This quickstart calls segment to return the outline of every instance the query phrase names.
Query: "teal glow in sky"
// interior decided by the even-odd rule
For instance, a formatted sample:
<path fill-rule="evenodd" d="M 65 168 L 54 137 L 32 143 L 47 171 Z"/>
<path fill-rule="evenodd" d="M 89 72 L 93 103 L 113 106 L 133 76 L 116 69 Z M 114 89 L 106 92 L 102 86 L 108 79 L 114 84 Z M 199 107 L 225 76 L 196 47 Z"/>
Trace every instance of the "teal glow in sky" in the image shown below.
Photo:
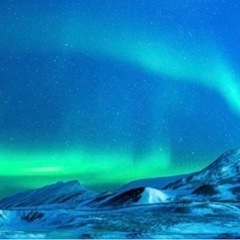
<path fill-rule="evenodd" d="M 33 1 L 24 4 L 13 1 L 9 3 L 1 3 L 0 26 L 0 49 L 2 60 L 0 64 L 1 101 L 0 112 L 0 176 L 4 183 L 11 179 L 12 191 L 38 186 L 57 180 L 76 178 L 92 188 L 109 189 L 138 178 L 165 176 L 197 171 L 213 161 L 215 157 L 229 148 L 238 147 L 239 142 L 240 104 L 240 72 L 238 66 L 240 62 L 238 19 L 235 9 L 240 9 L 240 4 L 227 1 L 167 1 L 122 1 L 118 3 L 108 0 L 100 4 L 95 1 L 75 1 L 41 2 Z M 1 194 L 7 194 L 3 189 Z"/>

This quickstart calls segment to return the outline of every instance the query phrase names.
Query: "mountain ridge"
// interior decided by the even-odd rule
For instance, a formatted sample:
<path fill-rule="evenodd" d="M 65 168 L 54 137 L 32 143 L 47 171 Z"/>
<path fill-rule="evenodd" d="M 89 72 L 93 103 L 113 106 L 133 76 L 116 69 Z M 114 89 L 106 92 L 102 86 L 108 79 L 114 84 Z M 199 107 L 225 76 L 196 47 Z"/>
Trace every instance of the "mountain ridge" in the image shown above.
<path fill-rule="evenodd" d="M 204 169 L 198 172 L 183 176 L 177 176 L 179 179 L 164 186 L 160 178 L 140 180 L 133 182 L 123 186 L 116 191 L 99 194 L 86 188 L 76 180 L 65 182 L 60 182 L 37 189 L 29 190 L 4 199 L 0 200 L 0 209 L 23 207 L 56 206 L 68 207 L 72 206 L 79 207 L 91 207 L 96 208 L 130 206 L 140 204 L 148 204 L 168 202 L 190 201 L 240 201 L 240 149 L 234 149 L 224 153 Z M 162 180 L 169 181 L 176 178 L 176 176 Z M 156 187 L 148 186 L 154 183 Z"/>
<path fill-rule="evenodd" d="M 199 184 L 212 184 L 213 182 L 217 184 L 221 184 L 225 182 L 232 183 L 239 182 L 240 180 L 240 149 L 236 148 L 228 151 L 222 154 L 213 162 L 205 168 L 202 170 L 189 176 L 180 179 L 175 182 L 171 183 L 164 187 L 164 189 L 174 189 L 190 187 L 185 185 L 190 182 L 193 187 L 194 183 Z"/>
<path fill-rule="evenodd" d="M 62 181 L 49 185 L 40 188 L 28 190 L 24 192 L 18 193 L 12 196 L 4 198 L 0 201 L 0 209 L 12 208 L 21 207 L 34 207 L 46 205 L 63 204 L 80 203 L 98 194 L 87 189 L 76 180 L 70 180 L 72 181 L 62 182 Z"/>

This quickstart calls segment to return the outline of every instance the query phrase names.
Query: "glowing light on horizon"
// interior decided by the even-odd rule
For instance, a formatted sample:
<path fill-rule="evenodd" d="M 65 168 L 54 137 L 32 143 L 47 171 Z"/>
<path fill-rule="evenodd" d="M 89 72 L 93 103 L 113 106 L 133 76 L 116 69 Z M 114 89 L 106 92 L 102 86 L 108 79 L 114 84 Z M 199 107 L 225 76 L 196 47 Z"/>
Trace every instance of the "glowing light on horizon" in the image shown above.
<path fill-rule="evenodd" d="M 74 149 L 67 151 L 62 151 L 61 149 L 53 151 L 35 151 L 31 152 L 27 151 L 9 150 L 0 150 L 0 160 L 1 164 L 0 173 L 0 177 L 21 177 L 21 182 L 30 187 L 36 187 L 52 183 L 53 181 L 77 179 L 85 185 L 94 188 L 96 185 L 101 186 L 103 191 L 105 186 L 111 185 L 115 186 L 142 178 L 176 175 L 196 171 L 196 167 L 190 164 L 186 167 L 173 167 L 171 160 L 170 150 L 166 148 L 160 151 L 154 151 L 150 154 L 147 155 L 145 160 L 137 162 L 133 161 L 131 153 L 127 153 L 121 154 L 117 151 L 112 153 L 106 152 L 85 152 L 78 149 Z M 199 170 L 206 166 L 205 164 L 199 164 L 198 169 Z M 30 184 L 29 179 L 35 179 L 35 182 L 31 183 Z"/>
<path fill-rule="evenodd" d="M 60 149 L 53 151 L 37 151 L 31 152 L 22 150 L 20 151 L 16 150 L 10 151 L 2 150 L 0 153 L 0 159 L 1 165 L 0 172 L 0 176 L 22 175 L 22 176 L 47 175 L 50 173 L 53 175 L 59 175 L 83 174 L 87 172 L 90 174 L 96 174 L 96 176 L 102 175 L 106 179 L 110 178 L 107 173 L 112 173 L 116 179 L 123 179 L 127 178 L 131 175 L 137 177 L 144 175 L 148 176 L 154 174 L 159 174 L 159 171 L 166 171 L 171 163 L 171 159 L 169 150 L 165 149 L 165 151 L 157 151 L 150 153 L 146 158 L 151 161 L 145 161 L 135 162 L 131 153 L 108 152 L 99 151 L 97 152 L 91 152 L 81 151 L 77 149 L 73 149 L 68 151 L 63 151 Z"/>

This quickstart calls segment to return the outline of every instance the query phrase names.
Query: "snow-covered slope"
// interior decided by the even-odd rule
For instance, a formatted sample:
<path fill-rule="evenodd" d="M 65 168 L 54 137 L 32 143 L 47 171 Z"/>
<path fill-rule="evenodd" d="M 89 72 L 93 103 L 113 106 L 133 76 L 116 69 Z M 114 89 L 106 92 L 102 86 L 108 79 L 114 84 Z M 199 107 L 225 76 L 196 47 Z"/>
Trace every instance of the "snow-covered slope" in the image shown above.
<path fill-rule="evenodd" d="M 140 204 L 153 204 L 157 203 L 168 202 L 170 200 L 168 195 L 162 191 L 155 189 L 147 187 L 146 187 L 141 195 L 141 197 L 137 203 Z"/>
<path fill-rule="evenodd" d="M 223 154 L 215 161 L 207 167 L 201 171 L 197 173 L 191 175 L 180 179 L 172 183 L 167 185 L 164 189 L 168 189 L 180 191 L 186 190 L 196 195 L 200 196 L 204 196 L 209 198 L 213 197 L 217 200 L 235 200 L 240 199 L 240 149 L 234 149 L 236 150 L 231 150 Z"/>
<path fill-rule="evenodd" d="M 122 192 L 117 192 L 110 194 L 102 195 L 97 197 L 93 200 L 88 203 L 87 205 L 91 207 L 123 207 L 136 205 L 153 204 L 158 203 L 167 202 L 171 199 L 170 198 L 164 191 L 161 191 L 157 189 L 146 187 L 138 187 L 140 188 L 135 188 Z"/>
<path fill-rule="evenodd" d="M 75 204 L 80 203 L 92 197 L 96 196 L 96 193 L 92 191 L 87 189 L 78 182 L 79 181 L 73 180 L 75 181 L 63 182 L 59 182 L 39 189 L 31 190 L 21 193 L 15 195 L 11 197 L 5 198 L 0 201 L 0 209 L 4 209 L 20 207 L 27 207 L 44 206 L 60 204 Z"/>
<path fill-rule="evenodd" d="M 18 209 L 14 210 L 3 210 L 3 218 L 0 217 L 0 239 L 34 239 L 32 238 L 41 239 L 100 239 L 130 239 L 128 238 L 149 239 L 153 238 L 160 239 L 199 239 L 203 238 L 210 239 L 224 239 L 228 238 L 235 239 L 239 239 L 240 228 L 239 224 L 240 210 L 239 204 L 219 203 L 170 203 L 161 204 L 139 205 L 125 208 L 92 209 L 84 210 L 67 209 L 33 210 Z"/>

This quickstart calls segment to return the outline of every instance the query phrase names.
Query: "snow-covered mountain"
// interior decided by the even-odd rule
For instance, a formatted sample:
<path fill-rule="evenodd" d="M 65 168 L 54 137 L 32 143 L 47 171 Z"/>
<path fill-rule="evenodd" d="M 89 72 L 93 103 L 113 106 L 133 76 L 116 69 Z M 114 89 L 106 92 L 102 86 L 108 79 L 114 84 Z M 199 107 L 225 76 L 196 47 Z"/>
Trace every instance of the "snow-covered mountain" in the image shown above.
<path fill-rule="evenodd" d="M 145 187 L 141 187 L 137 188 L 134 188 L 129 190 L 113 193 L 98 196 L 87 204 L 87 206 L 98 207 L 122 207 L 138 205 L 151 204 L 166 202 L 167 202 L 171 199 L 170 198 L 167 194 L 162 191 L 153 188 Z"/>
<path fill-rule="evenodd" d="M 72 206 L 75 207 L 79 205 L 89 207 L 117 207 L 128 206 L 176 201 L 204 201 L 208 200 L 221 201 L 236 201 L 240 200 L 240 149 L 229 151 L 220 156 L 217 160 L 201 171 L 190 175 L 176 176 L 165 178 L 144 179 L 132 182 L 113 192 L 98 194 L 86 188 L 77 181 L 61 182 L 38 189 L 32 190 L 17 194 L 15 196 L 6 198 L 0 201 L 0 209 L 18 208 L 27 207 L 35 207 L 40 206 L 46 208 L 50 206 L 67 205 L 68 208 Z M 163 187 L 166 183 L 167 185 Z"/>
<path fill-rule="evenodd" d="M 31 190 L 21 193 L 14 195 L 15 196 L 5 198 L 0 201 L 0 209 L 5 209 L 21 207 L 35 207 L 39 206 L 46 207 L 49 205 L 54 206 L 52 205 L 67 204 L 69 206 L 72 204 L 78 204 L 87 200 L 97 195 L 96 193 L 92 191 L 87 189 L 76 180 L 72 181 L 64 182 L 59 182 L 42 188 Z"/>
<path fill-rule="evenodd" d="M 201 171 L 179 179 L 163 187 L 169 179 L 145 179 L 130 183 L 113 192 L 107 192 L 99 194 L 87 189 L 77 181 L 61 182 L 38 189 L 28 191 L 0 200 L 0 238 L 80 238 L 152 238 L 166 238 L 170 236 L 174 238 L 239 238 L 240 204 L 240 149 L 229 151 L 221 156 L 206 168 Z"/>
<path fill-rule="evenodd" d="M 154 178 L 150 178 L 142 179 L 130 182 L 123 186 L 116 191 L 121 192 L 122 192 L 135 188 L 145 187 L 154 188 L 160 190 L 168 184 L 169 184 L 178 180 L 184 177 L 190 176 L 188 175 L 190 174 L 186 174 L 184 175 L 180 175 L 165 177 Z"/>
<path fill-rule="evenodd" d="M 71 181 L 67 182 L 59 182 L 55 184 L 17 194 L 11 197 L 6 198 L 0 201 L 0 209 L 14 209 L 18 208 L 33 209 L 37 207 L 41 209 L 70 208 L 99 207 L 123 207 L 136 205 L 151 204 L 156 203 L 167 202 L 169 199 L 168 195 L 162 191 L 153 188 L 145 187 L 134 188 L 124 191 L 116 191 L 112 193 L 108 192 L 99 194 L 87 189 L 83 186 L 77 181 Z"/>
<path fill-rule="evenodd" d="M 169 190 L 180 191 L 187 193 L 188 192 L 192 194 L 198 195 L 200 200 L 200 196 L 205 196 L 205 198 L 213 198 L 216 200 L 236 200 L 234 201 L 240 200 L 240 149 L 234 149 L 236 150 L 231 150 L 223 154 L 215 161 L 207 167 L 201 171 L 180 179 L 164 187 L 165 190 Z"/>

